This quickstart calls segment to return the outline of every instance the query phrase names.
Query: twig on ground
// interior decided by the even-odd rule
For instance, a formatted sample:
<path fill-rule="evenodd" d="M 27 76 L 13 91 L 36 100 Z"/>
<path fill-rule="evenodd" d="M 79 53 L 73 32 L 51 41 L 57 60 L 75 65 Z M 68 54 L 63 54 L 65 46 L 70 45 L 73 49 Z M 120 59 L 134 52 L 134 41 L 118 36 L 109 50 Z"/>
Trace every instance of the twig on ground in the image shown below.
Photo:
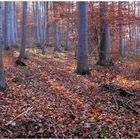
<path fill-rule="evenodd" d="M 4 131 L 6 130 L 8 132 L 12 135 L 13 133 L 8 129 L 4 127 L 1 127 L 0 125 L 0 129 Z"/>
<path fill-rule="evenodd" d="M 112 96 L 114 100 L 116 108 L 116 112 L 117 111 L 119 110 L 119 106 L 115 95 L 117 94 L 113 94 Z"/>
<path fill-rule="evenodd" d="M 27 110 L 23 112 L 13 119 L 11 120 L 7 123 L 4 125 L 7 126 L 11 124 L 11 123 L 21 116 L 22 116 L 27 113 L 31 110 L 32 110 L 33 106 L 27 109 Z"/>

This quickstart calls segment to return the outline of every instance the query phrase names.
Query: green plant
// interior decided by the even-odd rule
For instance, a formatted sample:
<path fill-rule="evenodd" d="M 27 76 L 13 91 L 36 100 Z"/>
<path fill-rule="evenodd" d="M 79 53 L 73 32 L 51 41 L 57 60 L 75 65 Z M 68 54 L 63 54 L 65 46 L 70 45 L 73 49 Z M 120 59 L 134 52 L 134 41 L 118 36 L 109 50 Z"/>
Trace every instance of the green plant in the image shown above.
<path fill-rule="evenodd" d="M 138 73 L 140 76 L 140 67 L 137 71 L 137 75 Z"/>
<path fill-rule="evenodd" d="M 109 132 L 109 128 L 107 126 L 103 126 L 102 128 L 101 126 L 100 134 L 101 138 L 110 138 Z"/>
<path fill-rule="evenodd" d="M 80 115 L 79 119 L 80 118 L 81 121 L 84 117 L 83 115 Z"/>
<path fill-rule="evenodd" d="M 61 46 L 61 47 L 65 47 L 66 46 L 66 42 L 62 41 Z"/>

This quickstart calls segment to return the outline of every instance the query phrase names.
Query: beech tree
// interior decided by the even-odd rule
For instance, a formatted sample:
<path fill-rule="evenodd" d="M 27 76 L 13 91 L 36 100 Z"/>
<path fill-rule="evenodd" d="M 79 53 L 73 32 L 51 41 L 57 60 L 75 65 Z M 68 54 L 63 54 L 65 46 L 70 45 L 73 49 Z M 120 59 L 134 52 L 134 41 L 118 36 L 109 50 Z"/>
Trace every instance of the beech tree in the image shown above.
<path fill-rule="evenodd" d="M 18 35 L 17 31 L 18 33 L 17 28 L 17 19 L 16 6 L 16 2 L 13 2 L 14 8 L 13 6 L 14 16 L 14 28 L 15 32 L 14 30 L 15 35 L 14 33 L 15 37 L 15 42 L 17 42 L 18 36 Z"/>
<path fill-rule="evenodd" d="M 118 16 L 120 17 L 119 22 L 119 53 L 120 57 L 123 57 L 123 46 L 122 33 L 122 28 L 123 30 L 122 25 L 122 2 L 118 2 Z"/>
<path fill-rule="evenodd" d="M 77 58 L 77 73 L 81 75 L 89 74 L 88 59 L 88 40 L 87 36 L 88 36 L 87 30 L 88 26 L 87 23 L 88 25 L 87 12 L 87 2 L 78 2 L 78 20 L 79 18 L 78 27 L 78 43 Z"/>
<path fill-rule="evenodd" d="M 69 46 L 69 37 L 70 23 L 70 2 L 68 2 L 68 15 L 67 13 L 68 17 L 67 22 L 67 27 L 66 40 L 66 45 L 65 50 L 68 50 Z"/>
<path fill-rule="evenodd" d="M 57 2 L 53 2 L 54 16 L 54 51 L 60 50 L 59 49 L 59 42 L 58 29 L 58 23 L 57 19 L 58 21 L 57 17 L 58 5 L 58 3 Z"/>
<path fill-rule="evenodd" d="M 20 50 L 19 60 L 22 62 L 25 58 L 25 54 L 26 42 L 26 27 L 27 13 L 27 2 L 25 1 L 26 2 L 22 2 L 23 7 L 22 10 L 22 40 Z"/>
<path fill-rule="evenodd" d="M 64 22 L 62 20 L 61 27 L 61 40 L 63 43 L 64 39 Z"/>
<path fill-rule="evenodd" d="M 48 2 L 44 2 L 43 13 L 43 24 L 42 28 L 43 36 L 43 40 L 42 45 L 43 43 L 42 50 L 42 54 L 45 54 L 46 50 L 47 40 L 47 30 L 48 30 L 47 26 L 47 22 L 48 8 Z"/>
<path fill-rule="evenodd" d="M 102 65 L 112 65 L 111 49 L 110 42 L 110 31 L 108 22 L 106 18 L 108 14 L 108 2 L 100 2 L 100 27 L 101 25 L 100 29 L 101 27 L 100 32 L 100 37 L 101 39 L 99 51 L 99 59 L 97 63 L 97 64 Z"/>
<path fill-rule="evenodd" d="M 5 2 L 5 11 L 4 12 L 5 16 L 4 20 L 5 20 L 4 24 L 5 28 L 5 37 L 4 35 L 5 39 L 4 38 L 5 41 L 5 47 L 6 49 L 10 49 L 11 46 L 10 41 L 10 2 L 6 1 Z"/>
<path fill-rule="evenodd" d="M 39 2 L 33 2 L 33 7 L 34 19 L 35 25 L 36 35 L 37 47 L 40 48 L 41 47 L 41 43 L 40 30 L 40 22 L 39 17 L 40 19 L 39 14 L 40 16 L 39 12 L 40 14 L 39 7 Z"/>
<path fill-rule="evenodd" d="M 9 2 L 10 4 L 10 8 L 9 6 L 10 10 L 10 31 L 11 45 L 13 47 L 15 47 L 16 42 L 15 37 L 15 32 L 14 19 L 14 8 L 13 10 L 14 6 L 13 8 L 13 2 Z"/>
<path fill-rule="evenodd" d="M 3 50 L 2 45 L 2 1 L 0 1 L 0 90 L 3 91 L 7 88 L 5 87 L 7 87 L 5 78 L 4 73 L 3 64 L 2 51 Z"/>

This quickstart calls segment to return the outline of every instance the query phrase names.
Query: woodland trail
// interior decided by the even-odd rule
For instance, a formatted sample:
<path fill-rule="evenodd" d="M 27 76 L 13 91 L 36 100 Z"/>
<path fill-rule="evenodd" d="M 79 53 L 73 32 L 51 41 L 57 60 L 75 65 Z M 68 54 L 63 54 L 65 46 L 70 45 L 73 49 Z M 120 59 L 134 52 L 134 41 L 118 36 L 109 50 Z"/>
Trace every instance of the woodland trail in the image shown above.
<path fill-rule="evenodd" d="M 0 97 L 0 138 L 39 138 L 111 138 L 139 138 L 139 116 L 134 115 L 133 113 L 122 107 L 117 113 L 115 110 L 115 105 L 112 99 L 112 93 L 107 91 L 99 90 L 99 85 L 106 83 L 111 83 L 129 88 L 133 87 L 137 91 L 136 98 L 132 98 L 132 103 L 136 103 L 139 108 L 139 101 L 140 97 L 139 93 L 140 85 L 140 76 L 134 73 L 139 66 L 135 64 L 123 64 L 120 62 L 116 62 L 115 65 L 109 68 L 105 68 L 95 65 L 90 75 L 82 76 L 78 75 L 74 72 L 76 65 L 74 57 L 74 51 L 68 52 L 53 52 L 52 48 L 48 48 L 46 56 L 42 56 L 38 49 L 27 49 L 27 53 L 29 57 L 25 62 L 28 65 L 25 67 L 15 66 L 14 61 L 16 56 L 18 56 L 15 51 L 13 60 L 9 64 L 7 58 L 4 59 L 5 71 L 9 88 L 4 92 L 0 92 L 1 96 Z M 10 121 L 9 125 L 5 125 Z"/>

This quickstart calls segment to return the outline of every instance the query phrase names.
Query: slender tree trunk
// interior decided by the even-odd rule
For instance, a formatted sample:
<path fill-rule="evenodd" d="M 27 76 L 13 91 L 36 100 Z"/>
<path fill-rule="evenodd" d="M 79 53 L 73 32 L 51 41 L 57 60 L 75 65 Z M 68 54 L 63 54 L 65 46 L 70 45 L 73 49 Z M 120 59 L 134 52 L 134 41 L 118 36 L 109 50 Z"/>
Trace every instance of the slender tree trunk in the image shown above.
<path fill-rule="evenodd" d="M 119 19 L 119 56 L 122 57 L 124 56 L 123 51 L 123 45 L 122 32 L 122 19 Z M 122 17 L 122 2 L 118 2 L 118 16 L 121 17 Z"/>
<path fill-rule="evenodd" d="M 14 2 L 14 23 L 15 35 L 15 39 L 16 43 L 18 39 L 17 26 L 17 20 L 16 7 L 16 2 Z"/>
<path fill-rule="evenodd" d="M 22 11 L 22 40 L 20 50 L 19 60 L 22 61 L 25 59 L 25 55 L 26 41 L 26 30 L 27 26 L 26 28 L 27 13 L 27 1 L 23 2 L 22 1 L 23 6 Z"/>
<path fill-rule="evenodd" d="M 108 2 L 100 2 L 100 12 L 101 16 L 100 19 L 101 17 L 100 21 L 101 31 L 100 29 L 101 39 L 99 51 L 99 62 L 98 60 L 97 64 L 102 65 L 110 65 L 114 64 L 112 62 L 111 52 L 110 41 L 110 32 L 109 28 L 108 21 L 105 19 L 108 13 Z"/>
<path fill-rule="evenodd" d="M 131 9 L 130 4 L 128 1 L 128 9 L 129 21 L 129 43 L 130 49 L 130 53 L 131 55 L 132 48 L 131 44 L 132 46 L 132 37 L 131 24 L 130 18 L 131 16 L 130 7 Z"/>
<path fill-rule="evenodd" d="M 34 39 L 33 43 L 34 41 L 33 45 L 35 43 L 36 45 L 37 39 L 37 29 L 36 16 L 36 10 L 35 6 L 36 6 L 35 2 L 32 2 L 33 15 L 33 19 L 34 23 L 33 25 Z"/>
<path fill-rule="evenodd" d="M 59 43 L 58 30 L 58 20 L 57 22 L 58 19 L 57 18 L 58 6 L 57 2 L 53 2 L 54 16 L 54 51 L 60 50 L 59 49 Z"/>
<path fill-rule="evenodd" d="M 6 49 L 10 49 L 11 48 L 10 39 L 10 3 L 6 1 L 5 2 L 5 25 L 4 23 L 5 27 L 5 47 Z"/>
<path fill-rule="evenodd" d="M 48 11 L 49 6 L 49 2 L 47 2 L 46 5 L 46 48 L 48 43 L 49 45 L 49 35 L 50 37 L 49 32 L 49 21 L 48 23 L 49 17 L 49 9 Z"/>
<path fill-rule="evenodd" d="M 14 22 L 14 15 L 13 6 L 13 2 L 10 2 L 10 30 L 11 42 L 11 46 L 14 47 L 15 45 L 15 35 Z"/>
<path fill-rule="evenodd" d="M 69 28 L 70 24 L 70 2 L 68 2 L 68 16 L 67 23 L 67 27 L 66 40 L 66 45 L 65 50 L 68 50 L 70 44 L 69 43 L 69 34 L 70 26 Z"/>
<path fill-rule="evenodd" d="M 72 32 L 73 35 L 72 42 L 74 45 L 74 16 L 73 18 L 74 10 L 74 2 L 72 0 L 72 4 L 70 5 L 72 5 L 71 12 L 71 20 Z"/>
<path fill-rule="evenodd" d="M 88 21 L 87 16 L 88 18 L 87 11 L 87 2 L 78 2 L 78 17 L 79 21 L 78 28 L 78 45 L 77 60 L 77 73 L 81 75 L 89 74 L 88 59 L 88 32 L 87 34 L 88 28 Z"/>
<path fill-rule="evenodd" d="M 47 21 L 48 7 L 48 2 L 44 2 L 44 9 L 43 22 L 43 30 L 42 28 L 43 34 L 43 43 L 42 54 L 45 54 L 46 48 L 46 46 L 47 42 L 46 44 L 47 38 L 46 39 L 47 31 L 47 23 L 46 19 Z"/>
<path fill-rule="evenodd" d="M 40 48 L 41 47 L 41 43 L 40 32 L 40 27 L 39 14 L 39 9 L 38 2 L 34 2 L 36 3 L 36 32 L 37 36 L 36 34 L 37 38 L 37 47 Z"/>
<path fill-rule="evenodd" d="M 61 27 L 61 39 L 63 43 L 64 41 L 64 22 L 62 20 Z"/>
<path fill-rule="evenodd" d="M 49 16 L 50 16 L 49 9 L 48 10 L 50 2 L 48 2 L 47 7 L 47 26 L 46 24 L 47 28 L 47 36 L 46 34 L 47 38 L 47 44 L 45 45 L 49 46 L 50 40 L 50 29 Z"/>
<path fill-rule="evenodd" d="M 133 38 L 134 42 L 134 55 L 137 55 L 137 22 L 134 18 L 133 29 L 134 36 L 133 34 L 134 40 Z M 133 13 L 135 18 L 136 18 L 136 14 L 135 9 L 136 11 L 136 2 L 133 2 Z"/>
<path fill-rule="evenodd" d="M 41 46 L 40 46 L 42 49 L 42 42 L 43 38 L 42 25 L 41 27 L 42 20 L 41 16 L 42 12 L 41 14 L 42 10 L 42 6 L 41 8 L 42 4 L 42 2 L 38 2 L 38 15 L 39 21 L 38 19 L 39 25 L 39 30 L 40 42 Z"/>
<path fill-rule="evenodd" d="M 0 90 L 2 91 L 6 90 L 7 85 L 5 79 L 3 66 L 3 62 L 2 49 L 3 51 L 2 44 L 2 1 L 0 1 Z"/>
<path fill-rule="evenodd" d="M 51 33 L 50 33 L 51 32 L 50 23 L 49 22 L 47 23 L 47 46 L 49 46 L 50 45 L 50 36 L 51 36 Z M 49 15 L 48 15 L 49 16 Z M 47 21 L 48 21 L 48 20 Z"/>

